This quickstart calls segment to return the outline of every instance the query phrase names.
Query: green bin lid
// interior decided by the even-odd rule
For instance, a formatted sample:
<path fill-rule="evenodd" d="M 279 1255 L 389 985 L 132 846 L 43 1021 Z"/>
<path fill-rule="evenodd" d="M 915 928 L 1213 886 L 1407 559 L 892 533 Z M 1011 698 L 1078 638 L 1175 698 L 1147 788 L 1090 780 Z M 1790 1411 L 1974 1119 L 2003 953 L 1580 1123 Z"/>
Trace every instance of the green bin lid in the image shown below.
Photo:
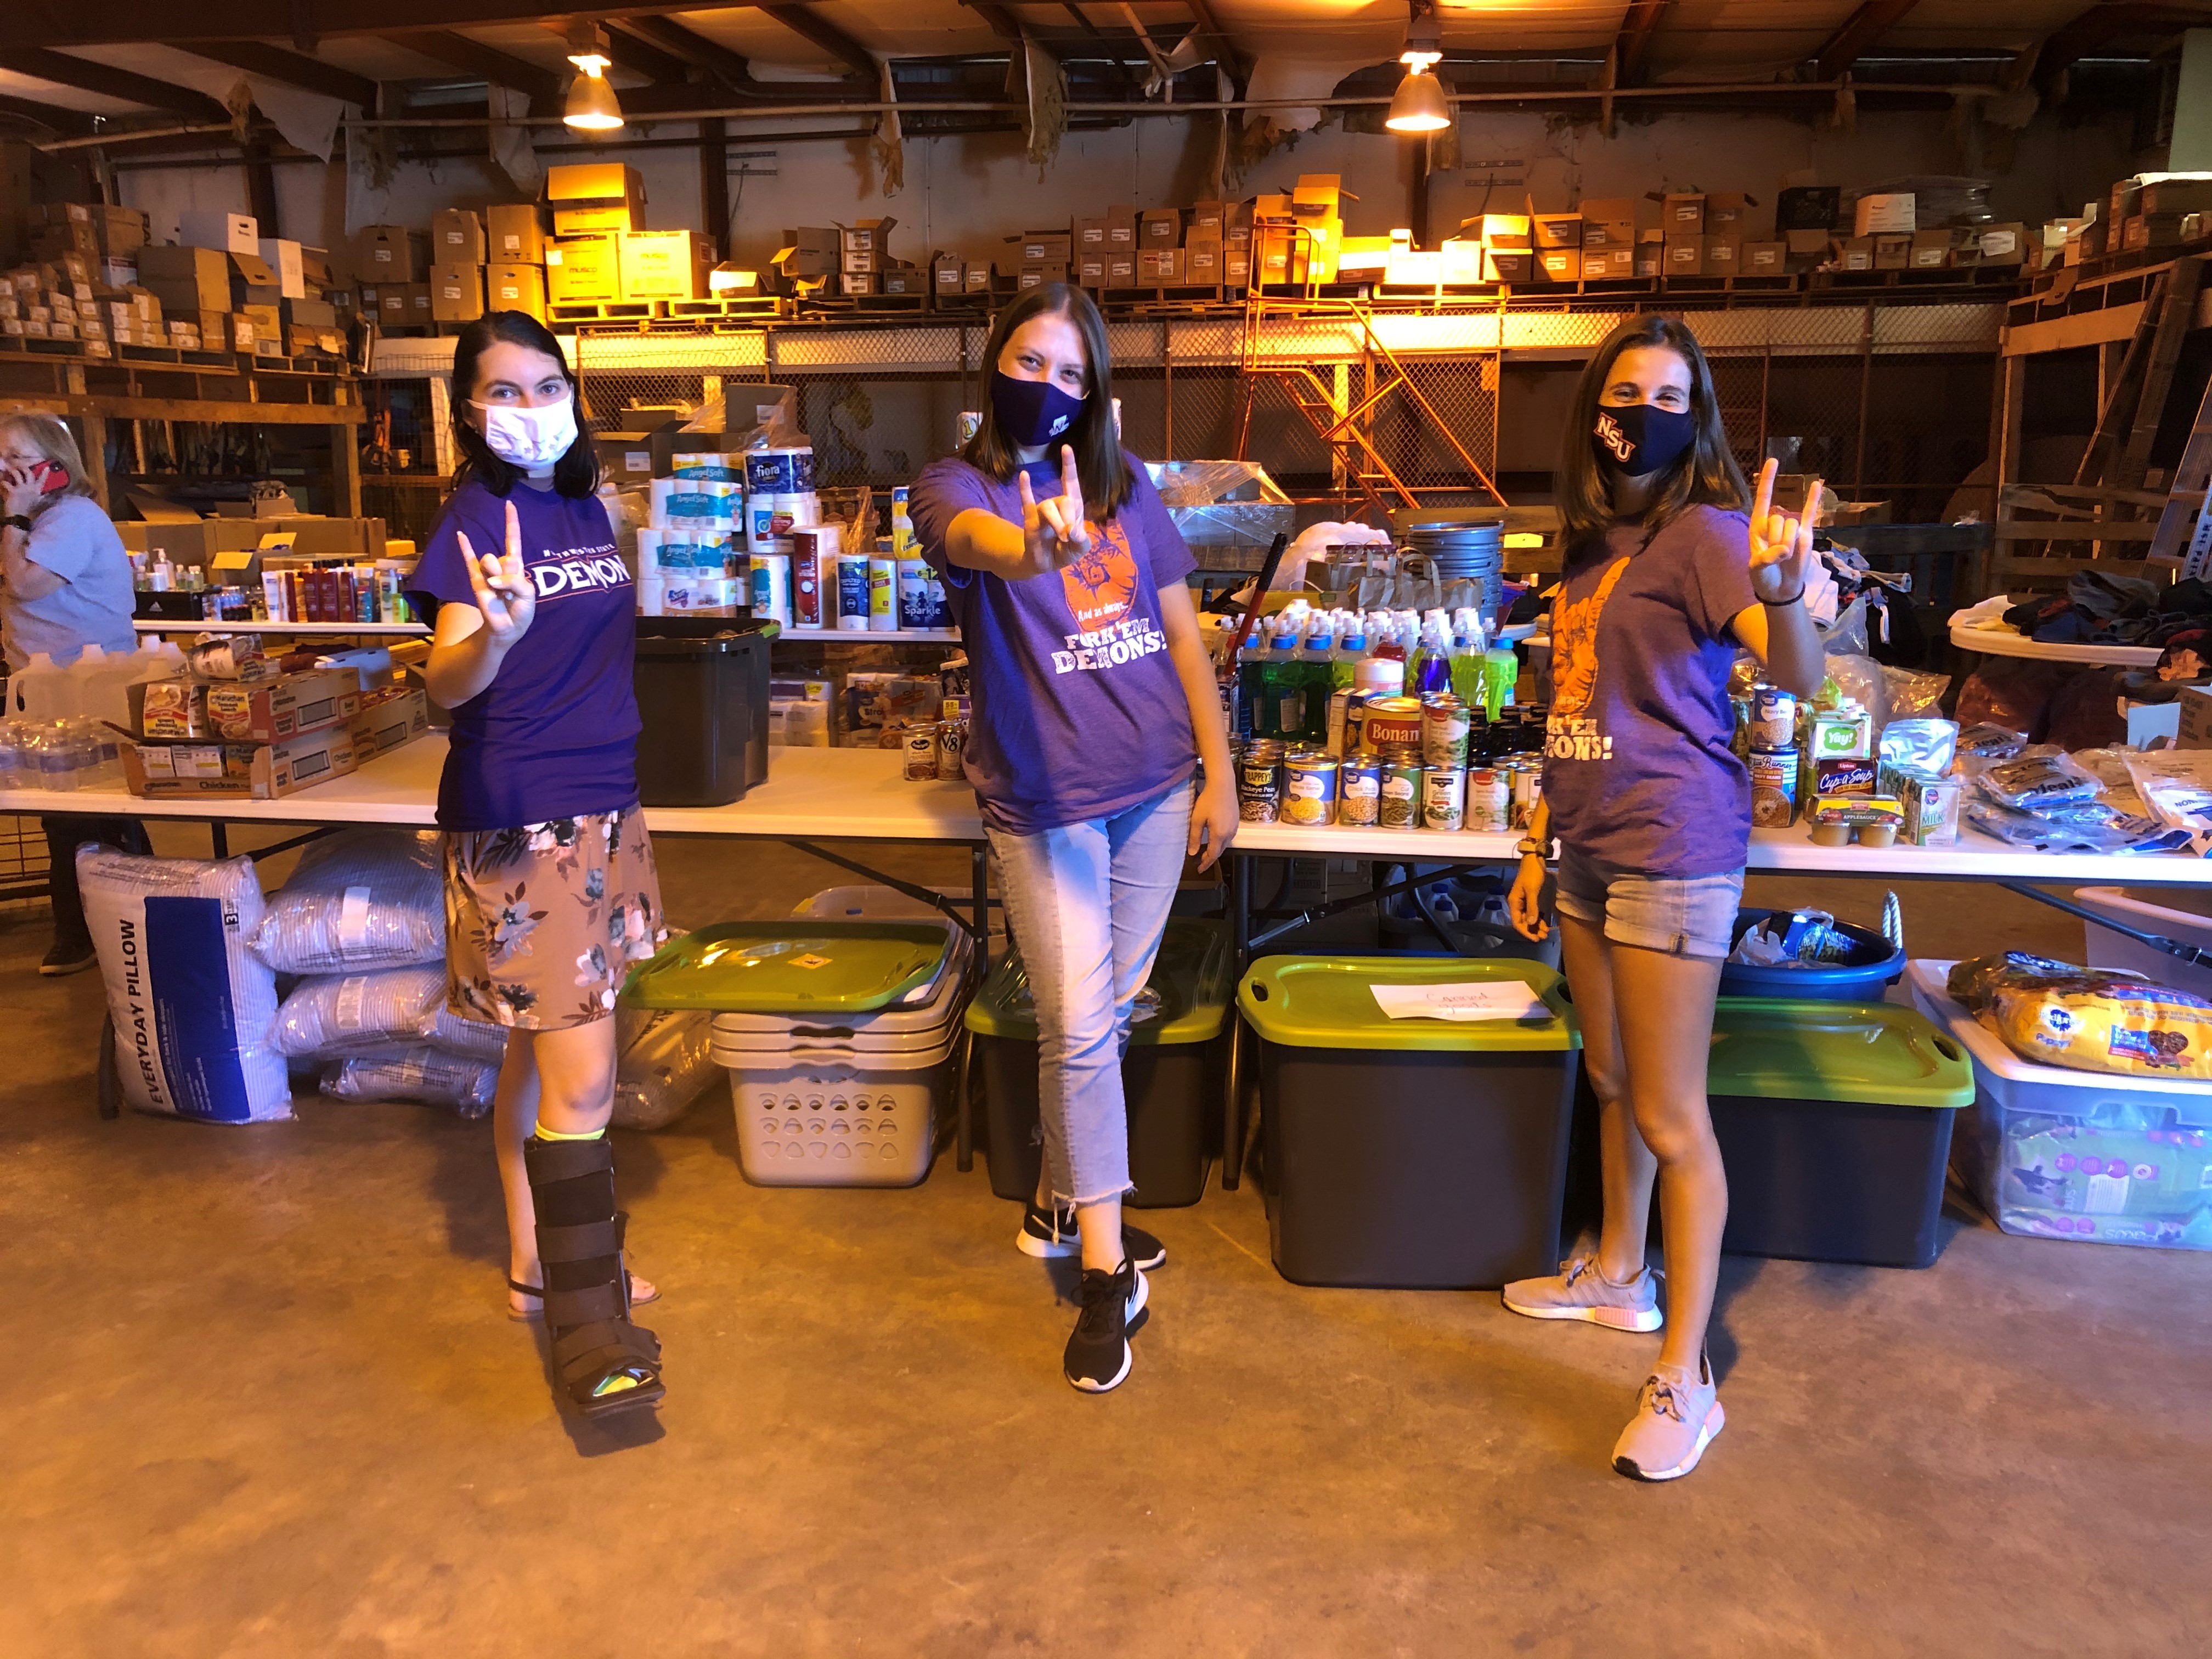
<path fill-rule="evenodd" d="M 1171 918 L 1146 987 L 1160 998 L 1157 1012 L 1132 1024 L 1131 1044 L 1176 1045 L 1204 1042 L 1218 1035 L 1225 1022 L 1234 969 L 1226 930 L 1220 923 L 1192 918 Z M 1036 1042 L 1037 1028 L 1025 969 L 1017 952 L 1010 951 L 967 1008 L 965 1027 L 975 1035 Z"/>
<path fill-rule="evenodd" d="M 728 923 L 691 932 L 672 941 L 629 975 L 622 999 L 633 1006 L 758 1013 L 861 1012 L 881 1009 L 927 981 L 938 971 L 949 947 L 949 933 L 942 923 L 793 918 Z"/>
<path fill-rule="evenodd" d="M 1578 1023 L 1558 972 L 1538 962 L 1516 959 L 1275 956 L 1255 963 L 1239 982 L 1238 1005 L 1246 1020 L 1265 1041 L 1291 1047 L 1390 1051 L 1524 1052 L 1566 1050 L 1581 1047 Z M 1525 1021 L 1453 1021 L 1424 1018 L 1394 1019 L 1384 1013 L 1370 989 L 1375 984 L 1432 985 L 1515 980 L 1528 984 L 1552 1010 L 1549 1018 Z"/>
<path fill-rule="evenodd" d="M 1916 1010 L 1893 1004 L 1723 998 L 1717 1003 L 1708 1077 L 1709 1095 L 1787 1101 L 1859 1102 L 1944 1109 L 1969 1106 L 1976 1097 L 1972 1063 L 1961 1047 Z"/>

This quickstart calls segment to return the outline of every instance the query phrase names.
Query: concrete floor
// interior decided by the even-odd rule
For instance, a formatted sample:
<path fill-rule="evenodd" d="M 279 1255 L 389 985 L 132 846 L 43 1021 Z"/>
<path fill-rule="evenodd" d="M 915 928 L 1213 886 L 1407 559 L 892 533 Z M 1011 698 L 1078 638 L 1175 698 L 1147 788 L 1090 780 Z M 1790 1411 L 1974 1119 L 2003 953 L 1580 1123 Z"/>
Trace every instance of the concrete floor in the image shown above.
<path fill-rule="evenodd" d="M 0 919 L 0 978 L 18 1011 L 0 1143 L 15 1384 L 0 1468 L 0 1650 L 10 1655 L 1087 1655 L 2201 1654 L 2212 1611 L 2210 1257 L 2009 1239 L 1962 1207 L 1938 1266 L 1920 1273 L 1729 1259 L 1717 1331 L 1729 1428 L 1687 1483 L 1642 1488 L 1606 1467 L 1656 1340 L 1516 1319 L 1492 1295 L 1307 1291 L 1277 1277 L 1253 1186 L 1147 1218 L 1170 1245 L 1130 1382 L 1108 1399 L 1076 1395 L 1057 1376 L 1070 1313 L 1044 1269 L 1010 1248 L 1017 1212 L 945 1158 L 921 1188 L 896 1193 L 757 1189 L 738 1176 L 730 1115 L 717 1093 L 663 1134 L 620 1138 L 635 1258 L 668 1291 L 649 1316 L 667 1346 L 671 1393 L 657 1426 L 619 1438 L 568 1425 L 552 1407 L 535 1329 L 501 1317 L 502 1231 L 485 1128 L 425 1109 L 303 1101 L 298 1122 L 242 1130 L 93 1115 L 99 976 L 39 981 L 44 916 Z M 663 861 L 678 921 L 771 913 L 837 876 L 785 851 L 668 842 Z M 1917 886 L 1905 892 L 1916 952 L 2080 945 L 2069 922 L 1988 890 Z M 903 869 L 964 885 L 958 859 L 915 854 Z M 1871 920 L 1879 890 L 1838 884 L 1846 914 Z"/>

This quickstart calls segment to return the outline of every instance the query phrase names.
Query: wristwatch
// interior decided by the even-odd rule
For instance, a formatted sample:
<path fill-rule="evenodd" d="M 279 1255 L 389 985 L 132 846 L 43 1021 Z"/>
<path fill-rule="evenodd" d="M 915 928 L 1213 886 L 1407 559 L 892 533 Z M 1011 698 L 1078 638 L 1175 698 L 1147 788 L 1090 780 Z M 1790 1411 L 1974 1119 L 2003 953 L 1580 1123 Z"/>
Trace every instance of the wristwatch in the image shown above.
<path fill-rule="evenodd" d="M 0 520 L 0 527 L 12 527 L 19 529 L 27 536 L 33 529 L 33 521 L 29 516 L 22 514 L 12 514 Z"/>
<path fill-rule="evenodd" d="M 1534 856 L 1549 859 L 1552 847 L 1548 842 L 1525 837 L 1516 843 L 1516 853 L 1523 857 Z"/>

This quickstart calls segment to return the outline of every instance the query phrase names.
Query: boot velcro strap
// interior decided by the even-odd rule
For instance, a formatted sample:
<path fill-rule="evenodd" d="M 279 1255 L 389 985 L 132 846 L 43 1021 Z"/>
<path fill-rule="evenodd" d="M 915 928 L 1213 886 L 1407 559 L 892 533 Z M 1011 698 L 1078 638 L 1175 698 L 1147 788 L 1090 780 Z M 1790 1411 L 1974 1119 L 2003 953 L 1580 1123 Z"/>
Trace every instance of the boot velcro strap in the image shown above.
<path fill-rule="evenodd" d="M 533 1185 L 566 1181 L 612 1171 L 611 1149 L 604 1137 L 590 1140 L 532 1140 L 526 1143 L 528 1174 Z"/>
<path fill-rule="evenodd" d="M 610 1371 L 628 1367 L 655 1367 L 659 1360 L 659 1345 L 649 1334 L 620 1319 L 593 1322 L 566 1333 L 553 1345 L 553 1358 L 566 1384 L 573 1389 L 580 1382 L 595 1383 Z"/>
<path fill-rule="evenodd" d="M 623 1226 L 618 1219 L 562 1226 L 538 1225 L 536 1233 L 541 1260 L 550 1262 L 574 1262 L 617 1255 L 622 1249 Z"/>
<path fill-rule="evenodd" d="M 620 1319 L 629 1311 L 623 1285 L 618 1281 L 571 1290 L 548 1288 L 544 1293 L 545 1316 L 550 1325 L 557 1328 L 587 1326 L 595 1322 Z"/>

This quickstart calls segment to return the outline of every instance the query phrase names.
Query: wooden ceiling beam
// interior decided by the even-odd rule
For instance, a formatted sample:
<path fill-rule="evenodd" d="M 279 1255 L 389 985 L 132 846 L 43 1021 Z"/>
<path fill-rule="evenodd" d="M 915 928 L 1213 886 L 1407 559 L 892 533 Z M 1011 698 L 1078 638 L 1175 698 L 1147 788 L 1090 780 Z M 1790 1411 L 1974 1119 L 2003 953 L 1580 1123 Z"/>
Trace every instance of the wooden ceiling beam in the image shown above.
<path fill-rule="evenodd" d="M 1832 81 L 1851 68 L 1860 57 L 1914 8 L 1918 0 L 1864 0 L 1815 54 L 1815 79 L 1823 82 Z"/>
<path fill-rule="evenodd" d="M 1643 84 L 1645 74 L 1645 62 L 1650 43 L 1668 9 L 1671 0 L 1632 0 L 1625 10 L 1614 45 L 1616 87 L 1631 87 Z"/>
<path fill-rule="evenodd" d="M 243 40 L 196 43 L 182 49 L 198 56 L 299 88 L 333 97 L 373 113 L 376 107 L 378 82 L 307 56 L 258 42 Z"/>
<path fill-rule="evenodd" d="M 684 84 L 689 78 L 690 64 L 647 41 L 641 40 L 611 26 L 605 28 L 607 55 L 617 66 L 643 76 L 656 84 Z M 541 27 L 554 35 L 567 39 L 568 22 L 565 17 L 555 16 L 540 18 Z"/>
<path fill-rule="evenodd" d="M 563 90 L 562 77 L 448 29 L 384 31 L 385 39 L 435 62 L 441 63 L 476 78 L 526 93 L 538 113 L 557 113 Z"/>
<path fill-rule="evenodd" d="M 758 85 L 752 78 L 748 58 L 671 18 L 658 16 L 608 16 L 605 20 L 610 30 L 649 44 L 696 64 L 732 90 L 751 90 Z"/>
<path fill-rule="evenodd" d="M 222 103 L 190 88 L 58 52 L 36 48 L 10 48 L 4 64 L 11 71 L 64 86 L 158 109 L 195 121 L 229 121 L 232 114 Z"/>
<path fill-rule="evenodd" d="M 0 117 L 10 117 L 44 126 L 61 137 L 89 137 L 94 131 L 94 117 L 84 112 L 11 95 L 0 95 Z"/>
<path fill-rule="evenodd" d="M 879 72 L 877 60 L 864 46 L 807 4 L 780 0 L 774 3 L 759 3 L 757 9 L 792 32 L 844 62 L 852 74 L 865 76 L 873 82 Z"/>

